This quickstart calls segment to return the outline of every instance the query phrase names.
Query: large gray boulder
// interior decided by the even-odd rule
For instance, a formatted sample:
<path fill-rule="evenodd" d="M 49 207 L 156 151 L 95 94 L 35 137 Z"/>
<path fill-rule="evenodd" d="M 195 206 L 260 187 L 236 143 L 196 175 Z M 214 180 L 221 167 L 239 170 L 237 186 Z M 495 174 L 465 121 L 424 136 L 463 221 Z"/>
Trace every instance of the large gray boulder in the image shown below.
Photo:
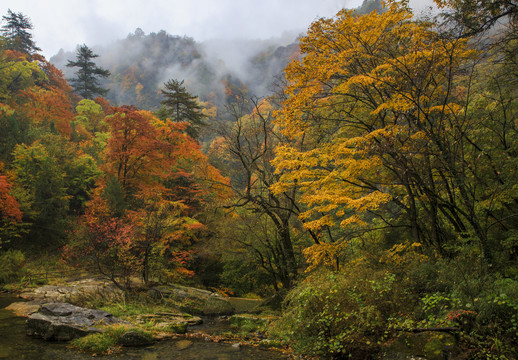
<path fill-rule="evenodd" d="M 41 305 L 39 311 L 31 315 L 26 322 L 26 331 L 27 335 L 48 340 L 67 341 L 93 333 L 103 332 L 96 326 L 103 325 L 107 325 L 119 323 L 123 323 L 123 321 L 104 311 L 83 308 L 66 303 L 51 303 Z"/>

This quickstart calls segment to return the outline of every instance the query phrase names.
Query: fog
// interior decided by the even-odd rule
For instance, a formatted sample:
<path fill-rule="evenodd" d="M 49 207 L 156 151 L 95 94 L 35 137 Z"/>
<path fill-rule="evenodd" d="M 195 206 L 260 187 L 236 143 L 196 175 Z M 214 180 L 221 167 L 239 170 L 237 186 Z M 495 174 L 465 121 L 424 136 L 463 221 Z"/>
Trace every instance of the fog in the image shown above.
<path fill-rule="evenodd" d="M 210 89 L 223 93 L 222 83 L 230 79 L 244 83 L 252 95 L 265 96 L 275 76 L 280 74 L 294 48 L 290 47 L 313 21 L 321 17 L 332 17 L 342 8 L 357 8 L 364 0 L 264 0 L 260 2 L 248 0 L 199 0 L 195 1 L 173 0 L 150 0 L 146 2 L 131 0 L 93 0 L 89 1 L 69 0 L 48 0 L 44 2 L 31 0 L 17 0 L 16 4 L 9 7 L 12 11 L 21 12 L 30 17 L 34 27 L 33 37 L 43 54 L 64 71 L 67 78 L 73 77 L 73 70 L 64 66 L 67 60 L 74 59 L 76 46 L 85 43 L 101 56 L 97 61 L 101 66 L 118 71 L 123 76 L 131 72 L 130 67 L 138 66 L 140 72 L 146 72 L 147 91 L 156 91 L 169 79 L 185 80 L 187 89 L 197 95 L 207 95 Z M 126 95 L 120 85 L 112 83 L 110 92 L 113 100 L 120 104 L 136 100 Z M 416 14 L 429 12 L 432 0 L 411 0 L 410 4 L 415 10 Z M 150 42 L 150 34 L 158 35 Z"/>
<path fill-rule="evenodd" d="M 45 56 L 49 57 L 55 54 L 62 48 L 66 51 L 73 51 L 78 44 L 97 45 L 107 45 L 111 42 L 125 37 L 137 28 L 141 28 L 147 33 L 163 30 L 170 34 L 185 35 L 192 37 L 199 41 L 237 38 L 266 39 L 277 36 L 285 31 L 302 31 L 316 18 L 333 16 L 338 10 L 344 7 L 352 8 L 361 5 L 362 0 L 264 0 L 260 1 L 244 0 L 150 0 L 146 1 L 136 0 L 48 0 L 44 1 L 28 0 L 2 0 L 4 15 L 8 8 L 16 12 L 21 12 L 30 18 L 34 26 L 33 37 Z"/>

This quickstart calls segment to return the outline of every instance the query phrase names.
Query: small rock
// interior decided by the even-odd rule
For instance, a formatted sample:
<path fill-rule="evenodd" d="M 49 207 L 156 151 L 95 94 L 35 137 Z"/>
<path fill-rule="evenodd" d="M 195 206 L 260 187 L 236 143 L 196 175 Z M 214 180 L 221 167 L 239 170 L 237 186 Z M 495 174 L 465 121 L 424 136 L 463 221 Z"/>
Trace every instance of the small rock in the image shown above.
<path fill-rule="evenodd" d="M 147 295 L 151 298 L 155 300 L 159 300 L 163 298 L 163 296 L 161 292 L 159 290 L 155 289 L 150 289 L 149 291 L 148 289 Z"/>
<path fill-rule="evenodd" d="M 123 346 L 144 346 L 149 345 L 153 343 L 153 339 L 151 335 L 146 333 L 143 333 L 135 331 L 128 331 L 121 336 L 119 340 L 119 344 Z"/>
<path fill-rule="evenodd" d="M 239 343 L 234 343 L 233 345 L 232 343 L 232 348 L 234 349 L 238 349 L 240 350 L 241 348 L 241 344 Z"/>
<path fill-rule="evenodd" d="M 193 342 L 189 340 L 179 340 L 176 344 L 176 348 L 179 350 L 184 350 L 192 346 Z"/>

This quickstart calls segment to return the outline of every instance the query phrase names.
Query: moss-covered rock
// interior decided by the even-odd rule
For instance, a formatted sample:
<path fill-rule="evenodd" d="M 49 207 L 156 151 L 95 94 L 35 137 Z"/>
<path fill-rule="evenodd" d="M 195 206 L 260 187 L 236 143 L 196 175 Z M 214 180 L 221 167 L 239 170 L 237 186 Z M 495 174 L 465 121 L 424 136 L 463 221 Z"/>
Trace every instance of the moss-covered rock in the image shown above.
<path fill-rule="evenodd" d="M 145 346 L 150 345 L 154 342 L 153 337 L 150 333 L 145 332 L 141 331 L 131 330 L 124 333 L 118 340 L 118 344 L 124 346 L 128 347 L 139 346 Z"/>
<path fill-rule="evenodd" d="M 233 306 L 225 299 L 216 295 L 211 295 L 205 303 L 202 309 L 203 314 L 209 316 L 213 316 L 230 315 L 234 314 L 235 310 Z"/>
<path fill-rule="evenodd" d="M 211 316 L 229 315 L 233 314 L 235 310 L 228 300 L 217 294 L 206 290 L 178 285 L 169 285 L 152 288 L 148 292 L 148 296 L 157 299 L 165 299 L 173 304 L 182 311 L 193 314 L 197 314 Z"/>

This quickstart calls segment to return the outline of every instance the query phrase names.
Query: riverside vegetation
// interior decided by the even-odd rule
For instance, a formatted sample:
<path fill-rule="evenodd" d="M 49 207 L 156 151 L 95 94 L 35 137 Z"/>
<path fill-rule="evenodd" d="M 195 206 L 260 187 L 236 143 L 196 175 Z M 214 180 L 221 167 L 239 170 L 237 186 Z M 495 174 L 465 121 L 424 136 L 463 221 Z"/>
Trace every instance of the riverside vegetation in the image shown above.
<path fill-rule="evenodd" d="M 430 359 L 514 359 L 518 357 L 518 180 L 516 176 L 518 147 L 518 7 L 514 1 L 434 0 L 442 13 L 434 18 L 415 17 L 405 1 L 365 1 L 358 10 L 340 10 L 335 17 L 315 20 L 293 46 L 264 50 L 253 58 L 259 72 L 287 63 L 277 91 L 266 97 L 255 97 L 238 78 L 225 77 L 212 93 L 205 90 L 212 70 L 208 64 L 187 82 L 172 78 L 164 90 L 143 67 L 103 69 L 91 61 L 97 57 L 86 45 L 78 50 L 76 63 L 93 86 L 84 93 L 70 86 L 60 70 L 41 55 L 31 36 L 32 25 L 25 15 L 9 11 L 3 19 L 0 64 L 0 279 L 5 289 L 14 289 L 36 279 L 34 275 L 60 266 L 104 277 L 123 295 L 115 300 L 96 296 L 75 300 L 90 307 L 104 309 L 134 323 L 136 331 L 156 337 L 158 322 L 149 317 L 138 324 L 137 315 L 203 311 L 203 306 L 187 295 L 177 301 L 152 291 L 177 286 L 198 287 L 202 293 L 268 299 L 257 317 L 232 319 L 243 342 L 288 347 L 298 356 L 332 359 L 420 356 Z M 124 42 L 169 46 L 187 67 L 197 55 L 196 42 L 161 33 L 146 35 L 139 30 Z M 110 352 L 126 327 L 120 325 L 75 341 L 76 346 L 95 352 Z M 99 94 L 122 84 L 132 95 L 142 106 L 111 104 Z M 204 91 L 197 99 L 187 86 L 199 80 Z M 94 69 L 102 70 L 104 80 L 97 78 Z M 82 52 L 90 61 L 79 64 Z"/>

